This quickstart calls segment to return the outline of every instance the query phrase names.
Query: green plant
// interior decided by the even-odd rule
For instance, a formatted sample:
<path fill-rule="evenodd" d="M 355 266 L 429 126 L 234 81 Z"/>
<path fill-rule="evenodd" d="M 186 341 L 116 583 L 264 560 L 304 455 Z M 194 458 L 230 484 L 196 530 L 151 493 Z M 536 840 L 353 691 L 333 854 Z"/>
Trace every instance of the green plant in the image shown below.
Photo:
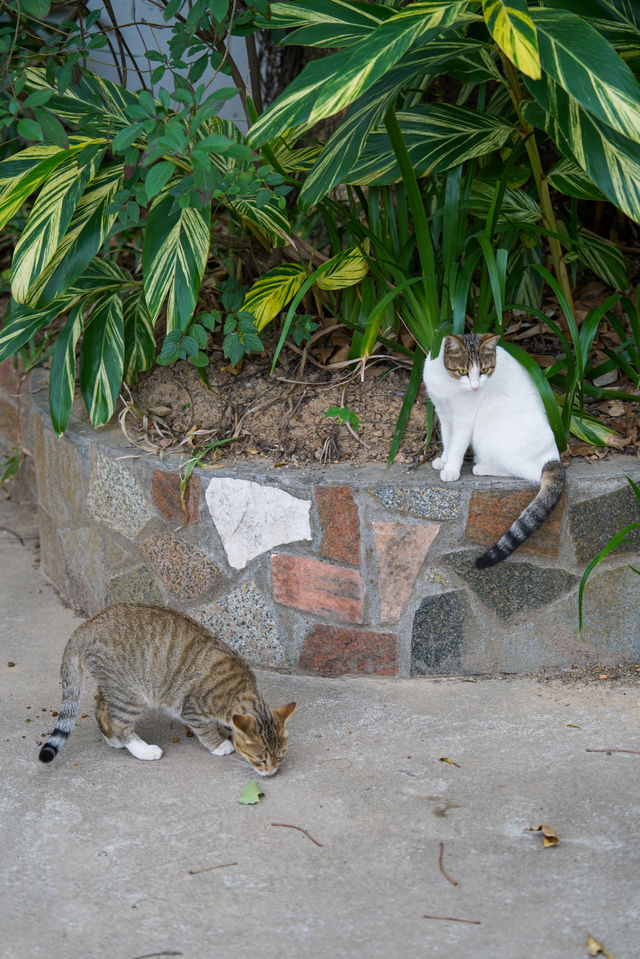
<path fill-rule="evenodd" d="M 631 533 L 640 528 L 640 521 L 635 521 L 626 525 L 613 536 L 597 556 L 593 558 L 586 568 L 580 582 L 578 596 L 578 607 L 579 631 L 582 631 L 583 617 L 583 604 L 584 592 L 587 581 L 594 568 L 600 564 L 612 551 L 627 541 Z M 640 487 L 627 475 L 626 478 L 632 489 L 640 507 Z M 640 570 L 630 566 L 634 573 L 640 575 Z"/>
<path fill-rule="evenodd" d="M 497 0 L 366 5 L 334 0 L 301 0 L 295 3 L 272 3 L 263 25 L 274 30 L 289 30 L 284 43 L 337 48 L 336 52 L 309 64 L 252 127 L 248 142 L 259 147 L 279 137 L 289 139 L 342 110 L 346 112 L 306 175 L 299 197 L 302 207 L 321 209 L 335 250 L 342 204 L 327 197 L 338 183 L 352 184 L 360 212 L 351 219 L 352 243 L 368 210 L 367 238 L 371 241 L 370 273 L 377 273 L 374 297 L 369 277 L 359 283 L 361 311 L 357 322 L 361 356 L 366 357 L 394 312 L 411 331 L 418 344 L 410 392 L 417 393 L 421 358 L 449 328 L 501 329 L 505 305 L 538 309 L 544 282 L 555 292 L 562 307 L 559 323 L 546 324 L 561 333 L 565 368 L 561 419 L 554 417 L 558 444 L 564 449 L 590 369 L 589 351 L 598 321 L 594 312 L 583 335 L 575 323 L 571 279 L 579 264 L 595 271 L 617 290 L 628 284 L 621 252 L 581 226 L 575 202 L 610 200 L 632 219 L 640 221 L 640 86 L 633 71 L 638 61 L 628 55 L 629 44 L 640 39 L 640 17 L 632 5 L 596 0 L 588 4 L 557 0 L 545 3 Z M 550 412 L 556 409 L 548 378 L 541 375 Z M 449 96 L 443 101 L 437 79 L 447 80 Z M 370 202 L 372 193 L 382 198 L 377 212 Z M 553 272 L 542 267 L 548 251 Z M 562 363 L 552 374 L 562 378 Z"/>
<path fill-rule="evenodd" d="M 355 412 L 346 407 L 331 406 L 324 415 L 328 418 L 334 418 L 345 425 L 350 426 L 352 430 L 357 431 L 359 424 L 359 418 Z"/>
<path fill-rule="evenodd" d="M 157 338 L 165 334 L 162 363 L 184 356 L 204 369 L 203 345 L 207 327 L 193 319 L 210 250 L 212 220 L 226 218 L 227 229 L 253 233 L 269 248 L 289 242 L 290 228 L 284 200 L 290 189 L 283 176 L 249 148 L 237 128 L 217 115 L 225 101 L 239 92 L 235 86 L 212 90 L 200 77 L 207 64 L 224 71 L 229 60 L 224 42 L 231 30 L 244 26 L 225 3 L 198 4 L 181 12 L 187 1 L 171 0 L 163 10 L 173 32 L 167 55 L 149 51 L 153 83 L 160 84 L 157 97 L 144 87 L 135 93 L 80 68 L 84 56 L 107 39 L 102 33 L 87 41 L 87 28 L 96 25 L 96 12 L 78 25 L 66 22 L 50 36 L 43 50 L 25 51 L 10 65 L 4 101 L 11 117 L 20 117 L 17 133 L 37 142 L 8 156 L 0 165 L 0 226 L 27 204 L 27 219 L 16 246 L 11 266 L 11 301 L 0 336 L 0 361 L 14 354 L 65 315 L 63 327 L 53 327 L 50 407 L 56 432 L 65 431 L 75 387 L 78 351 L 80 388 L 93 425 L 102 425 L 111 417 L 124 378 L 129 383 L 155 362 Z M 256 348 L 259 338 L 246 328 L 246 318 L 236 315 L 225 335 L 229 354 Z M 16 14 L 16 32 L 22 22 Z"/>

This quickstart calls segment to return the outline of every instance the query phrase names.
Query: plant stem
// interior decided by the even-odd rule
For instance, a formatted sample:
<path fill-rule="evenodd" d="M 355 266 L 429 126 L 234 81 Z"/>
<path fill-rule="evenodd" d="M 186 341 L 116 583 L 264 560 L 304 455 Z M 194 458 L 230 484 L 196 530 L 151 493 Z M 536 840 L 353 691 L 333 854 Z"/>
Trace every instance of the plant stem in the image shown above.
<path fill-rule="evenodd" d="M 426 353 L 429 349 L 434 332 L 438 325 L 439 307 L 434 253 L 431 235 L 422 196 L 412 163 L 404 141 L 394 108 L 390 105 L 385 114 L 384 123 L 395 156 L 399 166 L 413 222 L 424 287 L 427 327 L 423 332 L 428 341 L 418 344 Z"/>
<path fill-rule="evenodd" d="M 543 224 L 554 234 L 558 235 L 559 231 L 549 191 L 548 181 L 544 173 L 535 137 L 534 129 L 525 119 L 520 108 L 522 97 L 519 81 L 514 67 L 504 55 L 502 58 L 508 83 L 508 89 L 521 129 L 521 133 L 528 156 L 532 173 L 535 181 L 543 216 Z M 549 236 L 548 240 L 556 277 L 565 295 L 572 312 L 575 315 L 571 286 L 560 242 L 555 236 Z"/>

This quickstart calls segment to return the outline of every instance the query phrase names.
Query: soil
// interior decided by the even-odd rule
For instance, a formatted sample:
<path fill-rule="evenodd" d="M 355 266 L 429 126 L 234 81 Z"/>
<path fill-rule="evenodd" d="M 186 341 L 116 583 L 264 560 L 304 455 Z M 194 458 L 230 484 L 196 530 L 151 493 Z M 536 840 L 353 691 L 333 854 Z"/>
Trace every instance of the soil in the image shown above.
<path fill-rule="evenodd" d="M 300 373 L 299 355 L 284 352 L 274 375 L 270 373 L 271 356 L 252 356 L 236 369 L 215 356 L 207 369 L 209 389 L 201 381 L 196 368 L 184 361 L 167 368 L 158 366 L 140 377 L 120 415 L 121 426 L 131 441 L 152 453 L 168 448 L 190 452 L 204 449 L 203 463 L 222 461 L 233 465 L 261 455 L 280 465 L 386 463 L 409 378 L 409 370 L 399 365 L 395 357 L 382 357 L 368 364 L 364 374 L 313 366 Z M 616 431 L 610 447 L 594 447 L 572 437 L 565 459 L 580 457 L 595 460 L 620 451 L 640 454 L 640 404 L 610 400 L 586 404 L 586 409 Z M 437 430 L 425 450 L 427 430 L 425 394 L 422 386 L 405 428 L 395 462 L 415 466 L 433 458 L 439 448 Z M 357 417 L 357 428 L 326 414 L 333 407 L 347 409 Z M 631 383 L 615 383 L 616 388 L 634 393 Z"/>
<path fill-rule="evenodd" d="M 131 394 L 132 403 L 121 413 L 121 424 L 130 438 L 150 449 L 180 446 L 185 452 L 222 440 L 229 441 L 207 453 L 206 462 L 222 458 L 231 465 L 260 455 L 274 462 L 295 466 L 309 464 L 319 465 L 341 462 L 385 464 L 409 379 L 409 371 L 392 362 L 369 364 L 363 380 L 358 374 L 312 369 L 299 378 L 295 363 L 280 365 L 272 376 L 270 372 L 271 358 L 267 356 L 246 360 L 239 371 L 212 363 L 207 370 L 209 389 L 201 382 L 196 368 L 183 361 L 171 367 L 157 367 L 142 376 Z M 424 393 L 413 406 L 395 462 L 416 465 L 425 459 L 426 419 Z M 356 427 L 326 413 L 334 407 L 348 410 L 357 417 Z"/>

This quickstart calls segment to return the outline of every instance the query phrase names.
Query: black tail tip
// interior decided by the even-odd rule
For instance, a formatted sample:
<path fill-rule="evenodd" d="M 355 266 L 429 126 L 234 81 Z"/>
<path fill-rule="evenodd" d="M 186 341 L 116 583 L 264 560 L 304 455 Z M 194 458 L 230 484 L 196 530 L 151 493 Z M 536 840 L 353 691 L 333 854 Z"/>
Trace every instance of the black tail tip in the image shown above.
<path fill-rule="evenodd" d="M 57 748 L 49 744 L 45 744 L 40 751 L 39 756 L 39 760 L 44 763 L 50 763 L 54 759 L 58 752 Z"/>

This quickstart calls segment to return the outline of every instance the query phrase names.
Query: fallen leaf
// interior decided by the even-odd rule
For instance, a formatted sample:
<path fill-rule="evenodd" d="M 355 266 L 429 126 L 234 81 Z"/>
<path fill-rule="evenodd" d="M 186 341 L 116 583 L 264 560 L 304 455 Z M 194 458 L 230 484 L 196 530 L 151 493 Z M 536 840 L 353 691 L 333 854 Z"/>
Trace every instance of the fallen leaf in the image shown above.
<path fill-rule="evenodd" d="M 579 725 L 571 723 L 566 723 L 567 727 L 571 728 L 575 728 L 579 729 L 581 728 Z"/>
<path fill-rule="evenodd" d="M 598 942 L 590 935 L 589 935 L 586 943 L 589 956 L 596 956 L 599 954 L 605 955 L 605 959 L 614 959 L 614 957 Z"/>
<path fill-rule="evenodd" d="M 264 795 L 263 791 L 260 788 L 255 780 L 251 780 L 245 787 L 238 801 L 243 804 L 254 804 L 260 802 L 260 796 Z"/>
<path fill-rule="evenodd" d="M 457 767 L 460 768 L 459 764 L 447 757 L 440 757 L 439 761 L 448 763 Z"/>
<path fill-rule="evenodd" d="M 560 840 L 554 828 L 546 824 L 544 824 L 537 827 L 531 827 L 529 831 L 535 831 L 533 832 L 541 831 L 543 835 L 543 846 L 545 847 L 554 846 L 558 844 Z"/>

